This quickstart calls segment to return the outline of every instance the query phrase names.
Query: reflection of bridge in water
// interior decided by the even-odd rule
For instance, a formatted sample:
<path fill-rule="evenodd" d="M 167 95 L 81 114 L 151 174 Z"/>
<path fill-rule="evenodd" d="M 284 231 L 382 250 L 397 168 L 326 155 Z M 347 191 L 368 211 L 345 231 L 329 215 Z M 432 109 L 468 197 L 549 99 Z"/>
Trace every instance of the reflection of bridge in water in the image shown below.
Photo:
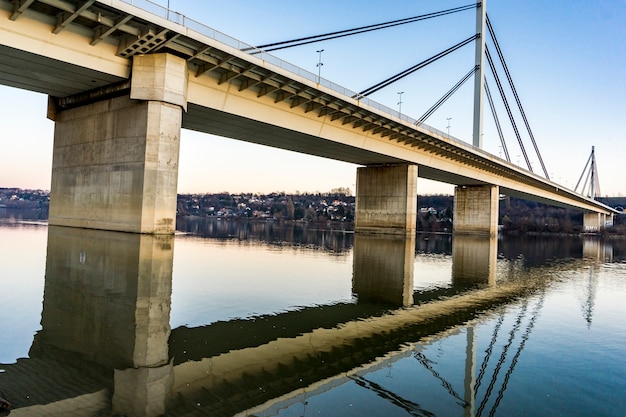
<path fill-rule="evenodd" d="M 36 336 L 28 359 L 20 359 L 16 365 L 2 365 L 12 383 L 5 395 L 15 399 L 15 416 L 33 415 L 113 412 L 131 416 L 182 415 L 232 415 L 270 401 L 298 401 L 298 397 L 353 380 L 399 404 L 409 404 L 367 381 L 366 373 L 407 354 L 428 365 L 428 358 L 402 346 L 445 331 L 455 331 L 482 312 L 540 290 L 546 283 L 544 277 L 518 274 L 512 279 L 495 279 L 495 258 L 483 256 L 493 252 L 490 239 L 477 242 L 470 237 L 454 259 L 451 287 L 430 291 L 412 291 L 415 238 L 391 239 L 361 235 L 355 236 L 353 290 L 358 295 L 359 303 L 311 307 L 275 315 L 213 323 L 204 327 L 170 329 L 169 320 L 174 238 L 55 227 L 49 228 L 42 329 Z M 473 337 L 468 330 L 468 376 L 475 375 Z M 479 401 L 466 393 L 460 396 L 466 411 Z M 471 258 L 467 245 L 475 247 L 480 262 Z M 524 344 L 508 348 L 518 358 Z M 476 392 L 483 378 L 480 371 L 473 385 Z M 367 301 L 384 301 L 383 306 Z"/>

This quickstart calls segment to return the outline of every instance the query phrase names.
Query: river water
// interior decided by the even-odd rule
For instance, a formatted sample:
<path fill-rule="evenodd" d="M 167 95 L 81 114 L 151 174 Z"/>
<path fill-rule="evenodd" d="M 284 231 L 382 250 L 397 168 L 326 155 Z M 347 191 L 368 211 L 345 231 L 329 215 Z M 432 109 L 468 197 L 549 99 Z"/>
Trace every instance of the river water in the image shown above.
<path fill-rule="evenodd" d="M 395 239 L 358 235 L 340 228 L 322 231 L 311 226 L 208 220 L 179 221 L 176 237 L 158 237 L 47 226 L 45 222 L 20 218 L 4 211 L 0 225 L 0 396 L 13 404 L 11 416 L 470 416 L 624 416 L 626 405 L 626 241 L 565 237 L 501 237 L 497 240 L 418 234 L 415 238 Z"/>

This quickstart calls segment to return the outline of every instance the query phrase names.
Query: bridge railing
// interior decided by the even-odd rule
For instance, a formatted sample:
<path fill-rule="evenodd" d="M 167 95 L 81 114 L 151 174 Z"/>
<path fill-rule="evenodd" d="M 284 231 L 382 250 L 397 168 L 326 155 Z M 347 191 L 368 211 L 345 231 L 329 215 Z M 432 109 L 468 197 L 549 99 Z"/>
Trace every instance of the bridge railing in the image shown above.
<path fill-rule="evenodd" d="M 124 2 L 130 4 L 150 13 L 180 25 L 231 47 L 235 48 L 261 59 L 287 71 L 314 82 L 347 97 L 357 98 L 359 102 L 412 124 L 439 136 L 444 137 L 455 143 L 459 143 L 480 150 L 472 145 L 424 123 L 417 124 L 417 120 L 366 97 L 358 97 L 358 93 L 320 77 L 313 73 L 281 59 L 264 51 L 205 25 L 182 14 L 148 0 L 120 0 Z"/>

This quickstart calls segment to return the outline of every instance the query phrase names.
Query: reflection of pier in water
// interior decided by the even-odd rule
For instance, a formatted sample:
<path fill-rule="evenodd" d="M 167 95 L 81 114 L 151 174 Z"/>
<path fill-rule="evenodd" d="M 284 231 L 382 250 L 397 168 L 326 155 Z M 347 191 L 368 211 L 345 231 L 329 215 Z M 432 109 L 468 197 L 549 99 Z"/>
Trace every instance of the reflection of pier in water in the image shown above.
<path fill-rule="evenodd" d="M 414 238 L 393 240 L 358 235 L 355 240 L 353 287 L 360 303 L 311 307 L 272 316 L 218 323 L 193 329 L 183 327 L 170 331 L 169 322 L 174 238 L 51 227 L 49 231 L 42 329 L 36 336 L 28 359 L 20 359 L 16 365 L 2 365 L 13 384 L 5 394 L 15 400 L 14 415 L 71 414 L 79 410 L 101 413 L 109 411 L 130 416 L 191 415 L 197 411 L 214 415 L 231 415 L 277 398 L 294 398 L 313 389 L 329 389 L 347 378 L 361 378 L 381 362 L 380 358 L 410 342 L 463 325 L 481 312 L 523 296 L 546 283 L 542 280 L 518 280 L 497 282 L 492 272 L 493 259 L 486 256 L 486 263 L 470 258 L 471 251 L 465 248 L 453 260 L 453 277 L 450 288 L 419 292 L 412 291 Z M 474 242 L 477 254 L 485 254 L 484 242 Z M 384 300 L 385 306 L 369 304 L 368 300 Z M 464 396 L 465 405 L 474 402 L 470 397 Z M 269 327 L 286 330 L 266 332 Z"/>

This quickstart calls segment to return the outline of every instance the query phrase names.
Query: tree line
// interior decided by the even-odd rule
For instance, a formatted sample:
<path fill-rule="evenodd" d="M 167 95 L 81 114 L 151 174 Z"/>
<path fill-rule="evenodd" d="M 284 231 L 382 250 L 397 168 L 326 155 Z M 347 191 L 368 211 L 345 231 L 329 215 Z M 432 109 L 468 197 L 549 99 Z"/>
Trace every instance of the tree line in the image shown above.
<path fill-rule="evenodd" d="M 281 221 L 300 221 L 315 223 L 342 222 L 345 228 L 353 227 L 356 205 L 355 198 L 348 188 L 337 188 L 327 192 L 305 193 L 294 193 L 276 192 L 267 194 L 253 193 L 237 193 L 178 194 L 177 203 L 177 216 L 186 216 L 258 219 L 269 219 Z M 558 207 L 512 197 L 502 197 L 499 204 L 499 224 L 503 233 L 579 233 L 583 231 L 583 213 L 577 210 Z M 418 210 L 416 222 L 417 231 L 425 232 L 451 232 L 453 228 L 454 197 L 450 195 L 437 194 L 418 196 L 417 203 Z M 50 199 L 48 191 L 11 188 L 0 188 L 0 209 L 15 209 L 19 210 L 34 209 L 41 211 L 46 217 Z M 614 220 L 614 225 L 605 229 L 604 233 L 626 235 L 626 215 L 617 215 Z M 606 205 L 621 208 L 626 205 L 626 197 L 601 198 Z"/>

